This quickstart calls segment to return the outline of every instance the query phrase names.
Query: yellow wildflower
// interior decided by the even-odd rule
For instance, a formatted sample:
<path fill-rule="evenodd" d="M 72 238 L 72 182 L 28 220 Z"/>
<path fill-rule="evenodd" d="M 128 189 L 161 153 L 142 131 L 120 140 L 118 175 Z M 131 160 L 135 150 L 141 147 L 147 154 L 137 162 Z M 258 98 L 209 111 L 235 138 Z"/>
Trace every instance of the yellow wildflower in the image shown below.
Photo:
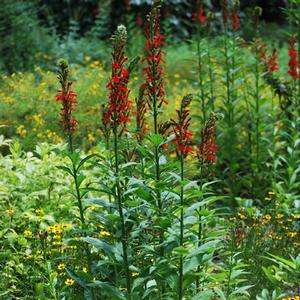
<path fill-rule="evenodd" d="M 89 133 L 87 137 L 88 141 L 93 142 L 96 140 L 94 135 L 90 133 Z"/>
<path fill-rule="evenodd" d="M 62 263 L 60 264 L 59 264 L 57 268 L 59 269 L 57 270 L 64 270 L 65 269 L 65 265 L 66 264 Z"/>
<path fill-rule="evenodd" d="M 279 213 L 276 215 L 277 220 L 278 219 L 280 219 L 284 217 L 284 215 Z"/>
<path fill-rule="evenodd" d="M 272 218 L 270 214 L 266 214 L 268 215 L 265 215 L 265 219 L 270 220 Z"/>
<path fill-rule="evenodd" d="M 102 231 L 101 230 L 100 235 L 105 236 L 111 236 L 111 234 L 107 231 Z"/>
<path fill-rule="evenodd" d="M 288 232 L 287 236 L 288 234 L 288 237 L 293 238 L 297 236 L 297 232 Z"/>
<path fill-rule="evenodd" d="M 21 137 L 25 137 L 27 133 L 27 130 L 26 130 L 24 125 L 19 125 L 17 128 L 17 132 Z"/>
<path fill-rule="evenodd" d="M 23 235 L 32 236 L 32 232 L 30 230 L 26 230 L 23 232 L 25 234 Z"/>
<path fill-rule="evenodd" d="M 69 278 L 67 280 L 66 278 L 65 284 L 69 286 L 73 285 L 74 284 L 74 280 Z"/>
<path fill-rule="evenodd" d="M 245 215 L 241 213 L 237 213 L 237 216 L 241 219 L 247 219 L 247 215 L 246 217 Z"/>

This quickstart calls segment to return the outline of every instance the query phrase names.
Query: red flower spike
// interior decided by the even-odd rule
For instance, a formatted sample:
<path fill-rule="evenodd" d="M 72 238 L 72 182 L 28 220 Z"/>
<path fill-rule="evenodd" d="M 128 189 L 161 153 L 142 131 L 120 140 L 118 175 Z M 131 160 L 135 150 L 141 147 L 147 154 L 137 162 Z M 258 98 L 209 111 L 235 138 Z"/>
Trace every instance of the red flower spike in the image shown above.
<path fill-rule="evenodd" d="M 61 85 L 61 89 L 58 92 L 56 96 L 56 101 L 62 101 L 62 106 L 60 110 L 60 114 L 61 118 L 60 122 L 63 126 L 63 129 L 68 136 L 71 136 L 76 130 L 78 122 L 74 117 L 72 113 L 76 110 L 72 105 L 78 104 L 77 99 L 77 94 L 73 92 L 71 88 L 73 83 L 68 81 L 68 75 L 69 73 L 68 64 L 65 60 L 61 59 L 58 63 L 59 68 L 58 77 Z"/>
<path fill-rule="evenodd" d="M 260 40 L 256 40 L 256 43 L 258 43 L 257 47 L 259 62 L 263 65 L 264 71 L 264 72 L 268 74 L 272 74 L 276 71 L 279 70 L 278 55 L 278 51 L 275 47 L 273 50 L 272 54 L 268 54 L 268 51 L 265 44 L 264 43 L 259 41 Z"/>
<path fill-rule="evenodd" d="M 202 140 L 198 147 L 198 150 L 196 156 L 200 161 L 209 164 L 214 164 L 217 160 L 216 154 L 217 152 L 217 146 L 215 143 L 215 129 L 216 123 L 218 119 L 218 115 L 213 113 L 212 113 L 209 118 L 205 125 L 205 126 L 201 134 Z"/>
<path fill-rule="evenodd" d="M 131 121 L 129 117 L 132 104 L 129 98 L 129 93 L 130 91 L 128 87 L 129 79 L 129 70 L 125 69 L 125 64 L 128 60 L 125 54 L 124 50 L 126 45 L 127 39 L 127 34 L 126 29 L 123 25 L 119 25 L 117 29 L 114 36 L 112 37 L 113 43 L 112 59 L 111 68 L 112 75 L 107 85 L 109 92 L 108 98 L 110 99 L 107 108 L 105 112 L 104 121 L 106 124 L 110 124 L 111 128 L 115 126 L 121 126 L 120 136 L 126 130 L 126 124 Z"/>
<path fill-rule="evenodd" d="M 237 11 L 234 10 L 232 13 L 232 17 L 231 21 L 233 30 L 236 31 L 238 30 L 240 25 L 240 21 Z"/>
<path fill-rule="evenodd" d="M 239 29 L 240 25 L 240 19 L 238 15 L 240 5 L 239 1 L 236 1 L 236 2 L 232 11 L 231 20 L 232 27 L 235 32 Z"/>
<path fill-rule="evenodd" d="M 193 135 L 189 130 L 191 119 L 189 115 L 189 110 L 187 110 L 187 108 L 190 104 L 192 100 L 192 95 L 190 94 L 182 98 L 180 110 L 176 110 L 178 117 L 178 121 L 171 120 L 172 124 L 175 128 L 171 132 L 175 134 L 175 138 L 171 141 L 175 144 L 175 151 L 178 158 L 180 158 L 182 154 L 185 158 L 189 153 L 193 154 L 192 148 L 190 146 L 192 139 Z"/>
<path fill-rule="evenodd" d="M 146 97 L 148 106 L 152 109 L 154 101 L 158 109 L 164 104 L 168 104 L 165 100 L 164 82 L 163 79 L 164 72 L 162 66 L 165 62 L 163 58 L 165 54 L 161 47 L 165 44 L 164 40 L 164 36 L 160 34 L 160 7 L 158 2 L 153 8 L 149 15 L 147 16 L 147 20 L 145 30 L 145 36 L 146 42 L 144 46 L 144 57 L 142 60 L 147 66 L 143 68 L 143 72 L 146 76 L 146 82 L 144 83 L 145 91 L 145 97 Z"/>
<path fill-rule="evenodd" d="M 296 50 L 296 46 L 297 40 L 294 38 L 292 38 L 290 42 L 289 52 L 289 56 L 290 58 L 288 63 L 289 69 L 288 74 L 293 78 L 297 80 L 299 80 L 300 79 L 300 75 L 299 68 L 300 70 L 298 59 L 298 54 Z"/>
<path fill-rule="evenodd" d="M 204 9 L 202 8 L 201 7 L 199 13 L 195 12 L 193 14 L 193 20 L 200 23 L 202 25 L 204 24 L 207 18 L 208 17 L 204 16 Z"/>

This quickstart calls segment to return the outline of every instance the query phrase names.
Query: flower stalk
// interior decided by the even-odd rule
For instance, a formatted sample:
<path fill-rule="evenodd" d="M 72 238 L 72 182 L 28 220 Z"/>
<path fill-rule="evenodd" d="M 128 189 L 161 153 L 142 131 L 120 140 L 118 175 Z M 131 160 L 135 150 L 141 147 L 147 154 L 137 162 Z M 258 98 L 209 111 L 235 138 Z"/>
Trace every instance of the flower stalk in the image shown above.
<path fill-rule="evenodd" d="M 190 94 L 182 98 L 180 110 L 177 110 L 178 121 L 171 120 L 174 126 L 173 133 L 175 137 L 172 142 L 175 144 L 175 151 L 178 158 L 180 162 L 180 180 L 181 178 L 180 187 L 180 237 L 179 239 L 181 248 L 184 246 L 184 187 L 183 183 L 184 179 L 184 161 L 188 154 L 193 152 L 191 146 L 190 146 L 193 134 L 189 130 L 190 125 L 191 121 L 188 108 L 192 100 L 192 95 Z M 184 261 L 183 256 L 184 255 L 180 254 L 179 263 L 179 276 L 178 295 L 178 299 L 181 300 L 184 298 L 184 291 L 183 282 L 184 278 L 183 273 L 183 267 Z"/>
<path fill-rule="evenodd" d="M 123 254 L 123 261 L 126 277 L 126 282 L 127 296 L 128 300 L 132 300 L 131 293 L 131 274 L 129 269 L 128 248 L 128 240 L 123 209 L 123 198 L 120 180 L 120 173 L 119 166 L 120 162 L 119 155 L 119 139 L 126 130 L 126 124 L 130 121 L 129 117 L 131 105 L 131 101 L 129 99 L 129 91 L 128 87 L 129 77 L 129 72 L 125 67 L 125 63 L 127 62 L 127 58 L 125 55 L 125 48 L 127 41 L 127 32 L 125 26 L 119 25 L 116 31 L 112 38 L 113 45 L 112 58 L 112 75 L 107 87 L 110 92 L 109 97 L 108 109 L 106 113 L 107 122 L 111 124 L 113 136 L 113 148 L 115 161 L 116 191 L 116 199 L 121 225 L 121 238 Z"/>

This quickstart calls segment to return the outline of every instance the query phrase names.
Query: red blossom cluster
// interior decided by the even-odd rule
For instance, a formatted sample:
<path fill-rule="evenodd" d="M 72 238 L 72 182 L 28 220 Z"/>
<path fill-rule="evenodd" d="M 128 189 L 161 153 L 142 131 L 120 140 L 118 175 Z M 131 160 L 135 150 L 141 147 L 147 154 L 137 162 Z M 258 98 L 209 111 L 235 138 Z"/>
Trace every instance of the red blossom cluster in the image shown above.
<path fill-rule="evenodd" d="M 162 64 L 166 63 L 163 58 L 166 53 L 162 50 L 162 46 L 165 45 L 164 36 L 160 34 L 160 11 L 159 0 L 155 5 L 154 3 L 152 10 L 148 16 L 145 29 L 145 36 L 146 42 L 144 46 L 144 57 L 141 62 L 147 62 L 147 66 L 143 68 L 143 72 L 146 76 L 145 89 L 145 97 L 147 98 L 147 102 L 149 106 L 153 111 L 154 104 L 159 109 L 163 104 L 167 104 L 165 97 L 163 74 L 164 74 Z"/>
<path fill-rule="evenodd" d="M 204 9 L 201 7 L 198 13 L 196 12 L 194 12 L 192 16 L 193 16 L 193 20 L 200 23 L 202 25 L 204 24 L 207 18 L 204 14 Z"/>
<path fill-rule="evenodd" d="M 260 63 L 264 66 L 265 71 L 267 74 L 271 74 L 278 70 L 279 69 L 278 56 L 278 51 L 275 47 L 273 50 L 272 54 L 268 54 L 268 51 L 265 44 L 262 42 L 260 42 L 257 47 L 258 47 L 258 54 Z"/>
<path fill-rule="evenodd" d="M 129 93 L 130 91 L 128 87 L 129 77 L 129 72 L 125 65 L 128 59 L 125 55 L 124 49 L 127 41 L 127 35 L 126 28 L 122 25 L 120 25 L 112 38 L 113 42 L 112 60 L 111 67 L 112 73 L 111 78 L 107 86 L 109 93 L 109 99 L 108 108 L 105 115 L 105 119 L 106 123 L 110 123 L 112 127 L 121 125 L 122 128 L 121 133 L 124 132 L 127 123 L 131 121 L 129 117 L 132 104 L 129 98 Z"/>
<path fill-rule="evenodd" d="M 60 110 L 60 115 L 62 118 L 60 121 L 61 124 L 63 124 L 63 129 L 69 137 L 72 133 L 76 131 L 76 127 L 79 122 L 74 118 L 73 113 L 75 111 L 74 104 L 78 104 L 77 99 L 77 94 L 73 92 L 71 88 L 73 83 L 68 81 L 68 63 L 64 60 L 60 60 L 58 63 L 59 68 L 58 77 L 61 85 L 61 89 L 58 92 L 56 96 L 56 101 L 62 101 L 62 106 Z"/>
<path fill-rule="evenodd" d="M 190 94 L 182 98 L 180 110 L 176 110 L 178 117 L 178 121 L 171 120 L 172 124 L 175 128 L 171 132 L 175 134 L 175 138 L 171 141 L 175 144 L 175 151 L 178 158 L 180 158 L 182 154 L 185 158 L 189 153 L 193 154 L 193 151 L 190 145 L 193 135 L 189 130 L 190 122 L 191 122 L 191 118 L 189 115 L 189 111 L 187 108 L 190 104 L 192 100 L 192 95 Z"/>
<path fill-rule="evenodd" d="M 239 1 L 236 1 L 236 2 L 231 12 L 231 15 L 229 12 L 228 5 L 228 1 L 226 0 L 222 0 L 221 3 L 222 13 L 223 19 L 223 23 L 226 28 L 228 25 L 228 21 L 231 20 L 231 24 L 234 31 L 236 31 L 239 29 L 240 25 L 240 19 L 238 15 L 239 9 L 239 5 L 240 7 Z"/>
<path fill-rule="evenodd" d="M 300 70 L 298 59 L 298 54 L 296 50 L 296 46 L 297 40 L 294 38 L 292 38 L 290 42 L 289 52 L 289 56 L 290 58 L 288 63 L 289 69 L 288 74 L 293 78 L 298 80 L 300 79 L 300 75 L 299 68 Z"/>
<path fill-rule="evenodd" d="M 234 31 L 237 31 L 239 29 L 240 25 L 240 19 L 238 15 L 238 11 L 239 7 L 237 6 L 235 6 L 232 12 L 231 21 L 232 27 Z"/>
<path fill-rule="evenodd" d="M 197 157 L 201 162 L 204 162 L 208 164 L 212 164 L 216 162 L 217 158 L 216 156 L 217 150 L 217 146 L 215 142 L 216 133 L 215 132 L 216 123 L 218 119 L 218 117 L 216 114 L 212 113 L 205 125 L 205 126 L 201 134 L 201 142 L 198 146 Z"/>

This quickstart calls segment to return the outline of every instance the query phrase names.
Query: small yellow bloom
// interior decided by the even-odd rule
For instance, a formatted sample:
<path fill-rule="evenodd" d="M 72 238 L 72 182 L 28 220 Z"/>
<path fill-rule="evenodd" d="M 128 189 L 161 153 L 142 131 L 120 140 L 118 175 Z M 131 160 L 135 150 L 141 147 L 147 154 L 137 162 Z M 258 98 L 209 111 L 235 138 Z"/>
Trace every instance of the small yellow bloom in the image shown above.
<path fill-rule="evenodd" d="M 67 280 L 66 278 L 65 284 L 69 286 L 73 285 L 74 284 L 74 280 L 69 278 Z"/>
<path fill-rule="evenodd" d="M 94 135 L 89 133 L 87 137 L 88 141 L 93 142 L 96 140 Z"/>
<path fill-rule="evenodd" d="M 57 270 L 64 270 L 65 269 L 65 265 L 66 264 L 62 263 L 60 264 L 59 264 L 57 268 L 59 269 Z"/>
<path fill-rule="evenodd" d="M 283 218 L 284 216 L 284 215 L 279 213 L 279 214 L 276 215 L 276 218 L 279 219 Z"/>
<path fill-rule="evenodd" d="M 81 270 L 85 273 L 89 272 L 87 271 L 89 270 L 85 267 Z"/>
<path fill-rule="evenodd" d="M 32 232 L 30 230 L 26 230 L 23 232 L 25 234 L 23 235 L 32 236 Z"/>
<path fill-rule="evenodd" d="M 241 213 L 237 213 L 237 216 L 241 219 L 247 219 L 247 215 L 246 217 L 245 215 Z"/>
<path fill-rule="evenodd" d="M 297 232 L 288 232 L 287 236 L 288 234 L 288 237 L 293 238 L 297 236 Z"/>
<path fill-rule="evenodd" d="M 269 191 L 268 194 L 271 195 L 275 195 L 275 192 L 271 191 Z"/>
<path fill-rule="evenodd" d="M 21 137 L 25 137 L 27 133 L 27 130 L 26 130 L 24 125 L 19 125 L 17 128 L 17 132 Z"/>
<path fill-rule="evenodd" d="M 132 277 L 136 277 L 140 275 L 139 274 L 138 272 L 133 272 L 132 275 Z"/>
<path fill-rule="evenodd" d="M 269 197 L 265 197 L 264 200 L 269 201 L 271 201 L 273 199 Z"/>
<path fill-rule="evenodd" d="M 111 236 L 111 234 L 107 231 L 102 231 L 101 230 L 100 235 L 105 236 Z"/>
<path fill-rule="evenodd" d="M 270 220 L 272 218 L 270 214 L 266 214 L 268 215 L 265 215 L 265 219 Z"/>
<path fill-rule="evenodd" d="M 8 209 L 4 211 L 7 213 L 5 214 L 11 215 L 15 212 L 14 211 L 13 209 Z"/>
<path fill-rule="evenodd" d="M 91 57 L 89 56 L 85 56 L 84 58 L 85 62 L 89 62 L 91 59 Z"/>

